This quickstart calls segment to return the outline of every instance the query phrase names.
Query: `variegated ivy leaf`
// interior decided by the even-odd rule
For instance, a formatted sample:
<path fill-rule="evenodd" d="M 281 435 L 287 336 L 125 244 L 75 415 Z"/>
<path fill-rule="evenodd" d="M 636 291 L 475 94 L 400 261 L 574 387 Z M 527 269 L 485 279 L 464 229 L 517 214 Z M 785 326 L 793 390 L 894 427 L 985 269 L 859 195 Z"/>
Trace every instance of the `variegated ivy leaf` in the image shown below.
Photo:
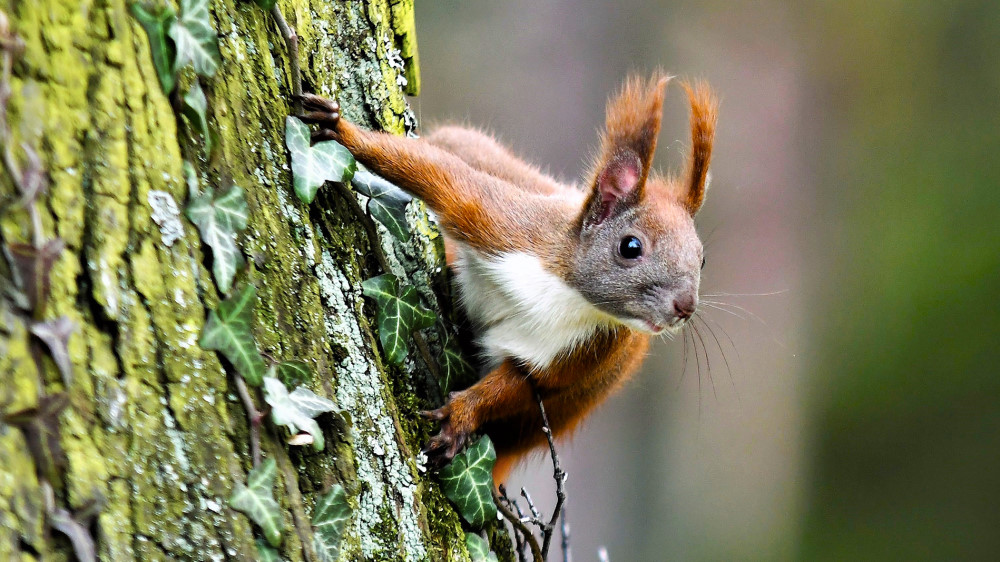
<path fill-rule="evenodd" d="M 466 533 L 466 545 L 472 562 L 497 562 L 498 559 L 496 554 L 490 550 L 488 541 L 477 534 L 473 533 Z"/>
<path fill-rule="evenodd" d="M 344 487 L 338 484 L 333 486 L 327 494 L 319 498 L 313 511 L 312 522 L 314 533 L 314 548 L 321 562 L 335 562 L 339 555 L 340 545 L 344 530 L 352 515 L 352 509 L 347 500 Z"/>
<path fill-rule="evenodd" d="M 471 364 L 464 359 L 458 347 L 451 342 L 447 342 L 444 347 L 440 364 L 441 368 L 441 378 L 439 382 L 442 392 L 447 394 L 457 380 L 460 382 L 472 376 L 474 370 Z"/>
<path fill-rule="evenodd" d="M 221 292 L 228 293 L 237 270 L 243 262 L 243 257 L 236 244 L 236 233 L 247 226 L 248 210 L 242 189 L 234 185 L 216 197 L 213 190 L 209 188 L 204 192 L 193 195 L 186 208 L 186 216 L 198 227 L 202 240 L 212 248 L 212 263 L 213 275 Z M 189 164 L 185 163 L 185 170 L 190 187 L 192 180 L 196 186 L 197 178 Z"/>
<path fill-rule="evenodd" d="M 26 298 L 28 305 L 36 318 L 44 315 L 50 291 L 50 273 L 55 263 L 66 245 L 61 238 L 56 238 L 46 242 L 41 248 L 35 248 L 32 244 L 16 243 L 11 243 L 4 247 L 9 262 L 12 266 L 14 281 L 21 293 Z"/>
<path fill-rule="evenodd" d="M 497 509 L 492 497 L 493 482 L 492 470 L 496 460 L 495 450 L 489 437 L 483 436 L 477 442 L 455 457 L 452 462 L 439 472 L 439 481 L 446 496 L 451 500 L 465 520 L 475 527 L 480 528 L 488 522 L 496 518 Z"/>
<path fill-rule="evenodd" d="M 27 408 L 8 414 L 0 414 L 0 422 L 19 427 L 24 434 L 28 449 L 40 474 L 53 481 L 58 477 L 58 472 L 66 463 L 66 456 L 60 441 L 59 430 L 59 416 L 70 403 L 67 393 L 59 393 L 41 397 L 36 407 Z"/>
<path fill-rule="evenodd" d="M 203 328 L 199 343 L 203 349 L 219 351 L 229 360 L 248 384 L 259 386 L 265 370 L 265 363 L 257 348 L 252 335 L 253 308 L 256 302 L 256 288 L 248 283 L 243 289 L 237 292 L 230 298 L 220 302 L 217 309 L 209 313 L 208 319 Z"/>
<path fill-rule="evenodd" d="M 311 134 L 308 126 L 296 117 L 288 116 L 286 120 L 286 145 L 291 154 L 294 189 L 300 200 L 308 204 L 312 202 L 318 189 L 326 181 L 345 182 L 352 178 L 356 169 L 355 159 L 347 149 L 335 141 L 323 141 L 311 146 Z"/>
<path fill-rule="evenodd" d="M 407 205 L 413 199 L 410 195 L 386 180 L 365 170 L 358 170 L 351 181 L 356 190 L 369 198 L 368 209 L 372 216 L 386 227 L 393 236 L 402 241 L 408 241 L 411 234 L 407 226 L 405 215 Z"/>
<path fill-rule="evenodd" d="M 266 460 L 250 471 L 248 475 L 247 485 L 237 483 L 229 502 L 230 507 L 245 514 L 260 527 L 270 545 L 276 547 L 281 543 L 283 526 L 279 506 L 273 496 L 273 491 L 276 474 L 276 461 L 272 458 Z"/>
<path fill-rule="evenodd" d="M 282 382 L 272 376 L 264 376 L 263 381 L 266 402 L 272 407 L 271 416 L 275 424 L 287 426 L 293 435 L 304 432 L 312 436 L 312 443 L 315 450 L 320 451 L 324 449 L 324 439 L 322 431 L 314 418 L 325 412 L 337 411 L 337 407 L 332 401 L 318 396 L 308 389 L 300 386 L 290 393 Z"/>
<path fill-rule="evenodd" d="M 58 318 L 32 324 L 30 331 L 45 343 L 49 350 L 51 356 L 61 374 L 64 384 L 68 388 L 72 382 L 72 364 L 68 348 L 69 338 L 77 327 L 67 316 L 63 315 Z"/>
<path fill-rule="evenodd" d="M 168 4 L 161 6 L 153 6 L 134 2 L 130 7 L 133 15 L 144 29 L 149 41 L 152 60 L 163 90 L 167 94 L 173 91 L 176 83 L 176 77 L 174 66 L 175 50 L 167 41 L 168 30 L 172 28 L 176 19 L 176 14 L 173 8 Z"/>
<path fill-rule="evenodd" d="M 208 106 L 207 99 L 197 78 L 183 98 L 185 109 L 184 113 L 192 124 L 196 126 L 204 139 L 204 148 L 205 154 L 211 154 L 213 139 L 209 126 L 207 115 Z"/>
<path fill-rule="evenodd" d="M 217 42 L 217 35 L 212 26 L 211 19 L 208 8 L 209 0 L 180 0 L 181 8 L 181 17 L 174 20 L 173 24 L 169 29 L 168 33 L 174 41 L 176 52 L 174 67 L 175 72 L 190 64 L 199 76 L 210 77 L 214 75 L 220 63 L 221 57 Z"/>
<path fill-rule="evenodd" d="M 282 560 L 277 550 L 276 550 L 263 540 L 258 538 L 255 542 L 258 554 L 258 558 L 259 562 L 282 562 Z"/>
<path fill-rule="evenodd" d="M 305 383 L 311 380 L 312 375 L 308 365 L 303 362 L 295 360 L 279 362 L 276 367 L 276 375 L 285 385 L 290 387 Z"/>
<path fill-rule="evenodd" d="M 424 308 L 420 303 L 419 295 L 414 287 L 407 285 L 401 287 L 397 278 L 391 274 L 385 274 L 366 280 L 362 283 L 363 293 L 376 300 L 377 310 L 377 319 L 380 342 L 387 357 L 392 363 L 401 364 L 408 353 L 407 341 L 415 331 L 432 326 L 436 317 L 434 313 Z"/>
<path fill-rule="evenodd" d="M 97 562 L 95 542 L 88 528 L 73 518 L 72 514 L 64 508 L 57 507 L 49 514 L 48 519 L 51 526 L 65 535 L 70 541 L 77 559 L 82 562 Z"/>

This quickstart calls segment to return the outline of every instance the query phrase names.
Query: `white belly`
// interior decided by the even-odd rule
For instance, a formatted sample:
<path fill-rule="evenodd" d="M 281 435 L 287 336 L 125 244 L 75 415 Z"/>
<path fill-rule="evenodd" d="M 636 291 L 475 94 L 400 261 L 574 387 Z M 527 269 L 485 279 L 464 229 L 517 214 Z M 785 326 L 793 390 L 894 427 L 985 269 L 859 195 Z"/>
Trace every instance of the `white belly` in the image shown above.
<path fill-rule="evenodd" d="M 459 294 L 467 315 L 479 331 L 479 342 L 487 356 L 487 367 L 493 369 L 506 358 L 515 358 L 537 369 L 544 369 L 557 357 L 587 340 L 597 329 L 613 322 L 612 317 L 600 311 L 559 277 L 545 269 L 537 256 L 521 252 L 490 256 L 484 255 L 463 244 L 456 244 L 458 253 L 454 266 Z"/>

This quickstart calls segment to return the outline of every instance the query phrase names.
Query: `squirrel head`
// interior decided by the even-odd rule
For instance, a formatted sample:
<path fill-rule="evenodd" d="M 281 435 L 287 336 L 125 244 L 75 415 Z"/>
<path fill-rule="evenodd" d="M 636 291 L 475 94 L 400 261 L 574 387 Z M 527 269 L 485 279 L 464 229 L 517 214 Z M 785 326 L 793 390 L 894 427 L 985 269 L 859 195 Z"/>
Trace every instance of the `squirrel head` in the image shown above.
<path fill-rule="evenodd" d="M 620 93 L 609 102 L 601 149 L 591 173 L 589 194 L 575 227 L 579 242 L 572 260 L 570 281 L 593 305 L 634 329 L 648 333 L 659 333 L 666 329 L 679 329 L 694 313 L 697 306 L 701 269 L 704 263 L 703 248 L 694 226 L 694 217 L 704 200 L 718 105 L 716 97 L 706 84 L 684 85 L 691 105 L 692 145 L 685 172 L 681 176 L 663 177 L 651 176 L 650 169 L 660 126 L 663 99 L 669 77 L 654 75 L 649 82 L 634 78 L 628 80 Z"/>

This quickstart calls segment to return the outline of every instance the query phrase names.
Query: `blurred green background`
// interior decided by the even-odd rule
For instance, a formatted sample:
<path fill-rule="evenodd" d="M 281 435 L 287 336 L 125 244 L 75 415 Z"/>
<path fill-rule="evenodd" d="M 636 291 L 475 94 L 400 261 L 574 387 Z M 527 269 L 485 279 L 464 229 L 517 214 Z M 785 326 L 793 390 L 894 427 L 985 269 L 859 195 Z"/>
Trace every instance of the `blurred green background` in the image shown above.
<path fill-rule="evenodd" d="M 723 96 L 711 191 L 698 223 L 708 250 L 703 292 L 723 310 L 702 306 L 701 337 L 658 344 L 642 373 L 595 415 L 563 450 L 568 472 L 575 561 L 596 560 L 598 546 L 607 546 L 611 560 L 820 559 L 955 560 L 1000 559 L 1000 192 L 1000 2 L 992 1 L 658 2 L 424 0 L 416 4 L 424 93 L 412 101 L 424 127 L 452 119 L 488 128 L 526 157 L 560 177 L 579 177 L 601 121 L 604 101 L 627 73 L 660 67 L 682 76 L 707 78 Z M 685 105 L 674 86 L 669 96 L 658 158 L 660 168 L 677 167 L 687 142 Z M 514 479 L 540 496 L 551 495 L 550 468 L 539 458 Z"/>

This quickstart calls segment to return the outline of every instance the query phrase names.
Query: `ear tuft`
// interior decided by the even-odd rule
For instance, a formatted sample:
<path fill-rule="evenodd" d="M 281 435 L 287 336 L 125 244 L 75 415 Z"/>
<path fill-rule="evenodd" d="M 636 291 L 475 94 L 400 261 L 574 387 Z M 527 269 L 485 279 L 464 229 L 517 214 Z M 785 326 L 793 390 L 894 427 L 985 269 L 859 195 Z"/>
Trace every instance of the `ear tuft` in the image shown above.
<path fill-rule="evenodd" d="M 605 130 L 601 138 L 601 146 L 592 169 L 592 191 L 587 203 L 583 222 L 584 226 L 600 224 L 625 203 L 635 203 L 642 199 L 642 187 L 649 173 L 659 131 L 665 91 L 670 77 L 658 72 L 647 80 L 636 76 L 628 78 L 620 91 L 609 100 L 606 110 Z"/>
<path fill-rule="evenodd" d="M 707 83 L 699 81 L 692 85 L 686 82 L 682 84 L 687 94 L 691 109 L 690 123 L 692 139 L 691 151 L 684 179 L 686 192 L 685 201 L 689 212 L 693 215 L 702 207 L 710 178 L 709 171 L 716 126 L 719 100 Z"/>

